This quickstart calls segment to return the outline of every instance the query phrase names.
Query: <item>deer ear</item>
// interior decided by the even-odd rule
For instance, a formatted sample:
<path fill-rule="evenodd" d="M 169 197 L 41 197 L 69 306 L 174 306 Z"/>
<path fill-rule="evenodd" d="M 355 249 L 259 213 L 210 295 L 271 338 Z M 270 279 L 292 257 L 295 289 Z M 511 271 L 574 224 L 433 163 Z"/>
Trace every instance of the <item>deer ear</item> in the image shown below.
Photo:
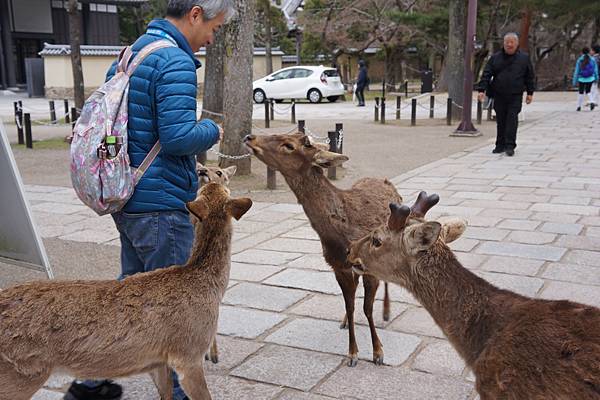
<path fill-rule="evenodd" d="M 223 170 L 227 177 L 230 178 L 234 175 L 237 170 L 237 166 L 233 165 L 235 166 L 231 166 L 224 169 Z"/>
<path fill-rule="evenodd" d="M 313 164 L 323 168 L 336 167 L 340 166 L 349 159 L 347 156 L 340 154 L 324 150 L 321 150 L 314 154 L 313 160 Z"/>
<path fill-rule="evenodd" d="M 414 254 L 418 252 L 427 250 L 435 243 L 440 235 L 442 225 L 438 222 L 427 222 L 414 226 L 409 232 L 405 232 L 405 238 L 410 252 Z"/>
<path fill-rule="evenodd" d="M 441 229 L 440 238 L 446 243 L 450 243 L 460 238 L 465 231 L 467 227 L 467 221 L 457 217 L 442 217 L 437 220 L 441 225 Z"/>
<path fill-rule="evenodd" d="M 240 198 L 238 199 L 232 199 L 228 201 L 225 207 L 226 212 L 237 220 L 239 220 L 251 207 L 253 203 L 251 199 L 247 198 Z"/>
<path fill-rule="evenodd" d="M 205 202 L 199 198 L 192 202 L 186 203 L 186 207 L 188 211 L 201 221 L 207 218 L 209 213 L 209 209 Z"/>

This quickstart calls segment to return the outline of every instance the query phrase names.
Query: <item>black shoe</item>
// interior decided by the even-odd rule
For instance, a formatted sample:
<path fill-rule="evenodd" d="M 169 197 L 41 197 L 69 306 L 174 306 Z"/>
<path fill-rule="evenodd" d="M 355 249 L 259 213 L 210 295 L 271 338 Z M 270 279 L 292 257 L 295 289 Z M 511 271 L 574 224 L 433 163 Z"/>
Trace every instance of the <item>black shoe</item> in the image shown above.
<path fill-rule="evenodd" d="M 507 149 L 506 151 L 506 155 L 510 157 L 514 156 L 514 149 Z"/>
<path fill-rule="evenodd" d="M 596 105 L 595 103 L 591 103 L 590 105 L 591 111 L 593 111 Z"/>
<path fill-rule="evenodd" d="M 502 153 L 506 150 L 503 147 L 497 146 L 492 150 L 493 155 L 494 154 L 497 154 Z"/>
<path fill-rule="evenodd" d="M 98 387 L 92 389 L 76 381 L 72 382 L 72 383 L 64 397 L 64 400 L 116 400 L 121 398 L 122 392 L 121 386 L 108 380 L 104 380 Z"/>
<path fill-rule="evenodd" d="M 581 107 L 577 107 L 576 111 L 579 111 L 577 112 L 581 111 Z"/>

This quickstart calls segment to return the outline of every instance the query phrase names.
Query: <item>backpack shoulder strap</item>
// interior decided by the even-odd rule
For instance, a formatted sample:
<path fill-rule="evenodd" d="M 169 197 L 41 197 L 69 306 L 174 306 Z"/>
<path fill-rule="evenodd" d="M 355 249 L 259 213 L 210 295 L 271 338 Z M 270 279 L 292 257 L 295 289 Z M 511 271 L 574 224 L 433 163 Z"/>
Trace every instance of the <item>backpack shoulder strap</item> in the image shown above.
<path fill-rule="evenodd" d="M 141 64 L 144 59 L 153 52 L 161 48 L 172 47 L 178 47 L 170 41 L 165 39 L 161 39 L 153 42 L 147 45 L 139 51 L 133 60 L 129 65 L 126 71 L 127 75 L 131 76 L 139 64 Z"/>
<path fill-rule="evenodd" d="M 133 53 L 132 51 L 132 47 L 130 46 L 126 46 L 128 47 L 123 48 L 119 56 L 117 66 L 117 72 L 125 72 L 126 70 Z"/>

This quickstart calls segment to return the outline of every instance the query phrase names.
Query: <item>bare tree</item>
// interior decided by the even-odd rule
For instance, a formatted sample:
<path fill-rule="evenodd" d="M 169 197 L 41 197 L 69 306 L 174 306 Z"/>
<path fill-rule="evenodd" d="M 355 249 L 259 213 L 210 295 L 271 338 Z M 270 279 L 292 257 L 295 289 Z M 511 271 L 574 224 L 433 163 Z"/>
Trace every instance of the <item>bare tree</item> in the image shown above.
<path fill-rule="evenodd" d="M 463 104 L 464 96 L 464 65 L 466 15 L 467 9 L 466 1 L 462 0 L 449 0 L 449 33 L 445 81 L 447 84 L 449 96 L 454 101 L 453 112 L 453 117 L 460 118 L 462 112 L 461 108 Z"/>
<path fill-rule="evenodd" d="M 78 0 L 68 0 L 68 9 L 70 37 L 71 60 L 74 86 L 73 85 L 75 105 L 78 109 L 82 109 L 84 102 L 84 84 L 82 67 L 80 46 L 81 44 L 81 17 L 78 8 Z"/>
<path fill-rule="evenodd" d="M 246 154 L 243 145 L 243 137 L 251 132 L 252 124 L 252 109 L 253 52 L 255 1 L 234 0 L 236 11 L 235 19 L 228 24 L 225 31 L 224 85 L 223 96 L 223 108 L 225 119 L 224 126 L 225 136 L 221 146 L 221 152 L 230 155 Z M 250 158 L 235 160 L 221 158 L 220 165 L 224 167 L 231 165 L 236 165 L 238 174 L 250 174 L 251 170 Z"/>

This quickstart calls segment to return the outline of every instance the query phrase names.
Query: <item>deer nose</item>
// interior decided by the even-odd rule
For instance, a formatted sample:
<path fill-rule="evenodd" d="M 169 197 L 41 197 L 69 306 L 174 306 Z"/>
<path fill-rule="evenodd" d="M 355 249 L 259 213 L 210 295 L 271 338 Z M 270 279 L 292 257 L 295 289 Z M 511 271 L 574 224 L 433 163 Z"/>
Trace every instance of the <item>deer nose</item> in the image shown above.
<path fill-rule="evenodd" d="M 346 251 L 346 256 L 348 257 L 350 254 L 350 248 L 347 248 Z"/>
<path fill-rule="evenodd" d="M 244 136 L 244 142 L 248 142 L 253 140 L 256 139 L 256 136 L 251 134 Z"/>

